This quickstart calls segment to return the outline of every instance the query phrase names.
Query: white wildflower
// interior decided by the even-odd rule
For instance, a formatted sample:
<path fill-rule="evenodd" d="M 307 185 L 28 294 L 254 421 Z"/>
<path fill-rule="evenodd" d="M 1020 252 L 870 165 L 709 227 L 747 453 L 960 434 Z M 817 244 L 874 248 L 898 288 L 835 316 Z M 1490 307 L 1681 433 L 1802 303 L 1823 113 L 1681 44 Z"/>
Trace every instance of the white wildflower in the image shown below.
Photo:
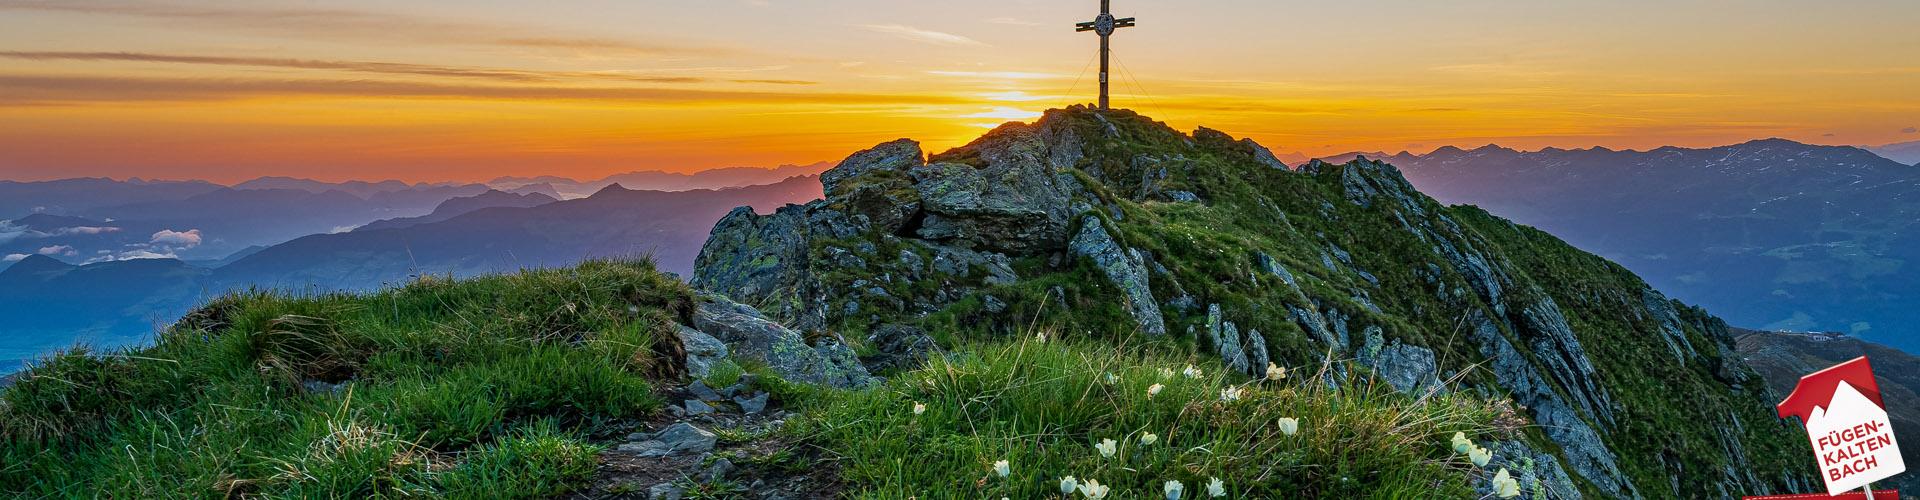
<path fill-rule="evenodd" d="M 1518 481 L 1511 477 L 1507 469 L 1501 468 L 1492 480 L 1491 484 L 1496 495 L 1501 498 L 1512 498 L 1519 495 L 1519 486 Z"/>
<path fill-rule="evenodd" d="M 1167 500 L 1180 500 L 1185 486 L 1180 481 L 1174 480 L 1168 480 L 1163 485 L 1163 491 Z"/>
<path fill-rule="evenodd" d="M 1066 476 L 1060 480 L 1059 485 L 1060 492 L 1064 495 L 1073 493 L 1078 489 L 1079 484 L 1075 477 L 1071 476 Z"/>
<path fill-rule="evenodd" d="M 1096 448 L 1103 458 L 1111 458 L 1117 453 L 1117 443 L 1114 439 L 1108 438 L 1100 441 L 1096 446 Z"/>
<path fill-rule="evenodd" d="M 1047 333 L 1044 331 L 1036 331 L 1035 336 L 1036 340 L 1040 343 L 1043 343 L 1047 342 Z"/>
<path fill-rule="evenodd" d="M 1153 433 L 1146 433 L 1139 438 L 1140 445 L 1149 446 L 1157 442 L 1160 437 Z"/>
<path fill-rule="evenodd" d="M 1192 365 L 1188 364 L 1181 373 L 1189 379 L 1196 379 L 1201 378 L 1204 374 L 1203 372 Z"/>
<path fill-rule="evenodd" d="M 1114 385 L 1119 381 L 1119 377 L 1109 371 L 1103 375 L 1102 379 L 1105 384 L 1110 385 Z"/>
<path fill-rule="evenodd" d="M 1207 486 L 1207 490 L 1210 497 L 1224 497 L 1226 494 L 1226 490 L 1223 481 L 1216 477 L 1210 477 Z"/>
<path fill-rule="evenodd" d="M 1096 480 L 1089 479 L 1079 486 L 1079 491 L 1088 499 L 1096 500 L 1105 498 L 1108 495 L 1110 488 L 1101 484 Z"/>
<path fill-rule="evenodd" d="M 1467 452 L 1470 460 L 1476 467 L 1485 467 L 1490 460 L 1491 456 L 1491 452 L 1485 448 L 1476 446 Z"/>
<path fill-rule="evenodd" d="M 1266 378 L 1272 380 L 1278 380 L 1286 378 L 1286 369 L 1271 362 L 1267 365 L 1266 372 Z"/>
<path fill-rule="evenodd" d="M 1278 428 L 1285 434 L 1290 436 L 1296 434 L 1298 427 L 1298 421 L 1294 418 L 1280 418 L 1277 422 Z"/>
<path fill-rule="evenodd" d="M 1147 388 L 1147 394 L 1150 398 L 1155 396 L 1161 392 L 1164 388 L 1163 384 L 1156 383 L 1152 385 Z"/>
<path fill-rule="evenodd" d="M 1008 477 L 1010 474 L 1010 464 L 1008 460 L 998 460 L 993 465 L 993 472 L 998 476 L 1002 478 Z"/>
<path fill-rule="evenodd" d="M 1239 400 L 1242 397 L 1243 391 L 1240 387 L 1233 387 L 1223 388 L 1220 392 L 1220 399 L 1224 402 L 1231 402 Z"/>
<path fill-rule="evenodd" d="M 1452 446 L 1455 452 L 1460 453 L 1466 453 L 1471 450 L 1474 445 L 1465 435 L 1463 432 L 1457 432 L 1452 438 Z"/>
<path fill-rule="evenodd" d="M 923 403 L 915 402 L 912 408 L 912 413 L 916 416 L 923 414 L 926 410 L 926 405 Z"/>

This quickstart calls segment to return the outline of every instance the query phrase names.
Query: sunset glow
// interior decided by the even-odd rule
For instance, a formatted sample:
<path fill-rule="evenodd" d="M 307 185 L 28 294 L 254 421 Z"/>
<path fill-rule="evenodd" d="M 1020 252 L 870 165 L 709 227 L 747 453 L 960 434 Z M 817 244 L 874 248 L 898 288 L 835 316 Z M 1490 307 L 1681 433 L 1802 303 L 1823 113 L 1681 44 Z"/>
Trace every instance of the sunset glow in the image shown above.
<path fill-rule="evenodd" d="M 483 180 L 504 175 L 596 176 L 641 169 L 678 171 L 828 161 L 882 141 L 911 136 L 934 150 L 954 146 L 1003 121 L 1031 119 L 1044 109 L 1092 100 L 1094 38 L 1071 29 L 1098 10 L 1093 0 L 958 2 L 720 0 L 703 2 L 585 1 L 553 5 L 513 2 L 188 2 L 0 0 L 0 178 L 19 180 L 90 176 L 239 180 L 267 174 L 324 179 Z M 1912 35 L 1920 4 L 1909 0 L 1532 2 L 1478 1 L 1283 2 L 1234 0 L 1199 3 L 1116 0 L 1115 12 L 1140 18 L 1139 27 L 1116 35 L 1115 102 L 1188 130 L 1199 124 L 1254 138 L 1281 152 L 1424 151 L 1440 146 L 1579 147 L 1711 146 L 1773 136 L 1826 144 L 1882 144 L 1920 139 L 1920 38 Z"/>

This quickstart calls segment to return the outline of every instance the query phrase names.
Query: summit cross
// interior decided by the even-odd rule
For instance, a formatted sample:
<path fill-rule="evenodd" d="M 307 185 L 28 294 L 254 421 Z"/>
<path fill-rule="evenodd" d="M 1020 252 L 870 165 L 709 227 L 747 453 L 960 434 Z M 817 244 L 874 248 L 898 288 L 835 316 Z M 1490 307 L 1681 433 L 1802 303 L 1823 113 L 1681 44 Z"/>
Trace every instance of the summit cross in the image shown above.
<path fill-rule="evenodd" d="M 1109 110 L 1109 71 L 1110 37 L 1116 29 L 1135 26 L 1135 18 L 1126 18 L 1116 19 L 1110 12 L 1110 6 L 1111 0 L 1101 0 L 1101 11 L 1094 21 L 1078 23 L 1076 27 L 1076 32 L 1094 31 L 1100 38 L 1099 110 Z"/>

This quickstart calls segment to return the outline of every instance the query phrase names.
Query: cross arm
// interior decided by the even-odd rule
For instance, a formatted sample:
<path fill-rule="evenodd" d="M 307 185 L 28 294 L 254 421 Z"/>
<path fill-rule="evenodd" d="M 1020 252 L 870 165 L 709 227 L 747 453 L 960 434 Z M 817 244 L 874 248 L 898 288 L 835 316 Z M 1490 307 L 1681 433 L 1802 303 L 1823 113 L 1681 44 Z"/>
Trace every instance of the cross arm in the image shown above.
<path fill-rule="evenodd" d="M 1135 18 L 1124 18 L 1115 20 L 1115 28 L 1130 27 L 1135 27 Z"/>

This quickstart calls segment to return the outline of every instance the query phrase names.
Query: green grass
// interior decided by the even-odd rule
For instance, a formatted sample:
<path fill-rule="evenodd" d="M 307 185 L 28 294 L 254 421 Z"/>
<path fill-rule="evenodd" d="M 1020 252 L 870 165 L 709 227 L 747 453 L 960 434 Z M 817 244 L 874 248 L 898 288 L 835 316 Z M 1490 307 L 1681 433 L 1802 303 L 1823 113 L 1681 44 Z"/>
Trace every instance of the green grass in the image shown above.
<path fill-rule="evenodd" d="M 598 449 L 585 437 L 647 415 L 661 407 L 650 382 L 673 372 L 671 324 L 689 310 L 691 292 L 682 284 L 655 271 L 649 262 L 598 261 L 568 268 L 458 281 L 429 279 L 377 294 L 298 297 L 269 293 L 246 293 L 218 299 L 160 335 L 154 346 L 106 355 L 78 349 L 49 358 L 0 396 L 0 490 L 21 497 L 223 497 L 233 494 L 312 498 L 427 496 L 478 497 L 545 497 L 579 487 L 594 471 Z M 301 387 L 308 380 L 343 384 L 337 392 L 309 392 Z"/>
<path fill-rule="evenodd" d="M 1494 427 L 1507 413 L 1498 405 L 1465 394 L 1416 399 L 1375 386 L 1330 390 L 1311 376 L 1262 382 L 1226 374 L 1216 362 L 1199 362 L 1202 378 L 1180 375 L 1189 360 L 1164 354 L 1164 350 L 1118 347 L 1108 343 L 1027 340 L 972 345 L 895 378 L 879 390 L 836 394 L 810 403 L 808 415 L 789 430 L 835 453 L 856 498 L 1048 498 L 1056 495 L 1062 476 L 1092 479 L 1113 488 L 1115 498 L 1156 498 L 1167 479 L 1184 482 L 1191 499 L 1211 476 L 1221 478 L 1234 498 L 1379 497 L 1469 497 L 1473 466 L 1449 450 L 1449 438 L 1457 431 L 1476 436 L 1513 433 Z M 1119 446 L 1113 458 L 1103 458 L 1094 445 L 1102 439 L 1115 439 Z M 1298 434 L 1283 434 L 1276 422 L 1282 417 L 1298 420 Z M 1003 479 L 990 472 L 998 459 L 1011 462 L 1011 474 Z M 1231 386 L 1244 390 L 1238 401 L 1222 402 L 1221 390 Z M 1147 432 L 1159 436 L 1156 444 L 1139 444 Z M 1153 384 L 1165 385 L 1156 396 L 1147 395 Z M 924 414 L 913 414 L 915 402 L 926 405 Z"/>

